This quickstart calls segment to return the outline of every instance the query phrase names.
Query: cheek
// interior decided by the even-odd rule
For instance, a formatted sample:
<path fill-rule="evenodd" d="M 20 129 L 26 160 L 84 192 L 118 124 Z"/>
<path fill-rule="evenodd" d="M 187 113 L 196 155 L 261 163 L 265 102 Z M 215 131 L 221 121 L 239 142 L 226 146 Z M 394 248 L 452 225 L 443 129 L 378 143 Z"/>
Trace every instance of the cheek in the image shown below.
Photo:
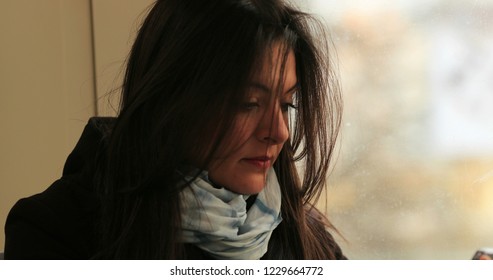
<path fill-rule="evenodd" d="M 237 117 L 232 128 L 226 135 L 220 144 L 217 158 L 224 158 L 235 153 L 237 151 L 241 149 L 245 144 L 253 135 L 256 125 L 254 119 L 247 116 Z"/>

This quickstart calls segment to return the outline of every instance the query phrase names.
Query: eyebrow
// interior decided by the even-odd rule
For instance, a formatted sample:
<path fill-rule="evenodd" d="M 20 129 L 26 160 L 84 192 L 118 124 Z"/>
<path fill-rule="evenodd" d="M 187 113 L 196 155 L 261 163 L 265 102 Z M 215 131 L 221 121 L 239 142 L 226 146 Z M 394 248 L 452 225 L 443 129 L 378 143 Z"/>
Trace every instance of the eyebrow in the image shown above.
<path fill-rule="evenodd" d="M 261 83 L 258 83 L 254 82 L 250 84 L 250 87 L 258 89 L 266 93 L 271 93 L 271 89 L 267 86 Z M 300 86 L 299 83 L 296 83 L 296 84 L 287 90 L 284 94 L 288 94 L 291 93 L 296 90 L 299 89 Z"/>

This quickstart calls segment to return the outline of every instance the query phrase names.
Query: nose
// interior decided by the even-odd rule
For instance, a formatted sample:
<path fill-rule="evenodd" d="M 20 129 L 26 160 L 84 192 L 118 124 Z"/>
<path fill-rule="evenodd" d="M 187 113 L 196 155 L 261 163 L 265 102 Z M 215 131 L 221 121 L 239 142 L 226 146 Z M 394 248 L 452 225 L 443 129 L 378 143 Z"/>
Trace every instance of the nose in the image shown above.
<path fill-rule="evenodd" d="M 271 144 L 275 145 L 279 144 L 283 144 L 289 137 L 289 131 L 288 124 L 287 113 L 283 112 L 278 102 L 272 102 L 277 104 L 269 106 L 271 109 L 264 113 L 261 119 L 257 128 L 257 137 L 260 141 Z"/>

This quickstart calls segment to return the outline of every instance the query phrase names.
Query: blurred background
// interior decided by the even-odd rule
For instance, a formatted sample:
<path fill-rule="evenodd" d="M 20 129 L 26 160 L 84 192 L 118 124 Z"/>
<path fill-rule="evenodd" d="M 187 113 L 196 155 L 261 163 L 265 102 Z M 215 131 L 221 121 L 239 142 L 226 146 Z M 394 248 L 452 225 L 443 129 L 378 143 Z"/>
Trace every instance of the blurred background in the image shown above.
<path fill-rule="evenodd" d="M 321 199 L 320 204 L 346 240 L 339 238 L 341 247 L 350 259 L 470 259 L 478 248 L 493 246 L 493 116 L 489 113 L 493 107 L 493 0 L 371 0 L 295 0 L 295 4 L 321 18 L 327 25 L 337 52 L 345 105 L 343 125 L 326 198 Z M 152 0 L 45 0 L 0 0 L 0 131 L 0 224 L 4 224 L 8 211 L 18 199 L 44 190 L 60 176 L 65 159 L 75 144 L 88 118 L 93 115 L 112 115 L 113 111 L 106 94 L 118 88 L 123 64 L 138 26 Z M 0 233 L 0 252 L 3 247 L 4 235 Z"/>
<path fill-rule="evenodd" d="M 470 259 L 479 247 L 493 247 L 493 113 L 493 51 L 493 0 L 420 1 L 412 0 L 388 1 L 340 1 L 314 0 L 304 2 L 308 9 L 324 18 L 330 29 L 339 57 L 340 72 L 344 94 L 345 110 L 339 150 L 328 192 L 328 215 L 347 241 L 341 241 L 341 245 L 350 259 Z"/>

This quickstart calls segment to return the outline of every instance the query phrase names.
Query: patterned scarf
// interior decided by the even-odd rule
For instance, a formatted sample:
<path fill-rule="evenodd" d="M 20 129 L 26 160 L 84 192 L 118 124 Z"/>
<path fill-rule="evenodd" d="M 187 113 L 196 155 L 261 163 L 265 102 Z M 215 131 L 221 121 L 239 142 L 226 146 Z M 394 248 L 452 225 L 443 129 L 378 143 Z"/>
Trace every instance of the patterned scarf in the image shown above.
<path fill-rule="evenodd" d="M 223 188 L 215 188 L 208 179 L 207 172 L 202 172 L 197 179 L 190 184 L 181 194 L 182 206 L 182 230 L 183 242 L 194 244 L 217 259 L 231 259 L 235 260 L 246 259 L 259 259 L 266 253 L 269 240 L 273 231 L 282 220 L 280 213 L 281 203 L 281 193 L 279 183 L 272 167 L 267 174 L 266 186 L 257 196 L 256 200 L 247 212 L 246 207 L 246 200 L 249 196 L 235 193 Z"/>

